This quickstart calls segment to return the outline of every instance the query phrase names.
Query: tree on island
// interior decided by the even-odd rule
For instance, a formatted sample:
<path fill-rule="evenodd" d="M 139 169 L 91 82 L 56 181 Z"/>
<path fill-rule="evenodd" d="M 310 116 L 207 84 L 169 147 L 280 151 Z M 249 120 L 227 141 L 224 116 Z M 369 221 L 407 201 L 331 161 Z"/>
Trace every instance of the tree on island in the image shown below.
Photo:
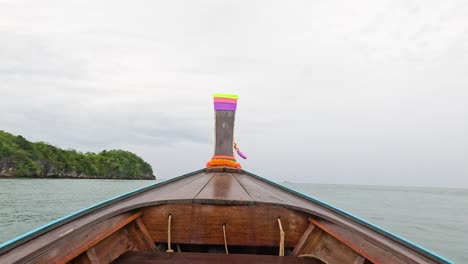
<path fill-rule="evenodd" d="M 141 158 L 130 152 L 122 150 L 105 150 L 99 153 L 94 153 L 90 152 L 82 153 L 72 149 L 64 150 L 43 142 L 32 143 L 20 135 L 16 136 L 0 130 L 0 177 L 30 177 L 53 178 L 101 178 L 124 179 L 155 179 L 151 166 Z"/>

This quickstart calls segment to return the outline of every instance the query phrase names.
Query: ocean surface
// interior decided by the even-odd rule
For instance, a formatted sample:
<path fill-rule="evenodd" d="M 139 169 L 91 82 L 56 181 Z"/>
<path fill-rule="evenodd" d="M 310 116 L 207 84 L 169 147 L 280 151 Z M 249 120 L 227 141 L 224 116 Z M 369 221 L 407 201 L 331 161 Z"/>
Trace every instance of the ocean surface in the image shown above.
<path fill-rule="evenodd" d="M 297 183 L 281 183 L 287 186 L 330 204 L 366 220 L 451 260 L 457 263 L 468 263 L 468 189 L 421 188 L 413 187 L 356 186 L 352 185 L 324 185 Z M 0 243 L 1 243 L 77 210 L 134 189 L 153 184 L 155 181 L 61 179 L 0 179 Z"/>

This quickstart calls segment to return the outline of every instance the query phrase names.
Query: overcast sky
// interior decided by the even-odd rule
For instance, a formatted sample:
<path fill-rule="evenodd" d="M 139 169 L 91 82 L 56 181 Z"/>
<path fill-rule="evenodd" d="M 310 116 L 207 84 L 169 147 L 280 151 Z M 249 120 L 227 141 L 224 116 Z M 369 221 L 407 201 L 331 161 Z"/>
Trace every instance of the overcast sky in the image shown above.
<path fill-rule="evenodd" d="M 214 92 L 238 93 L 239 97 L 235 131 L 236 142 L 249 159 L 241 162 L 246 170 L 277 181 L 356 184 L 468 187 L 468 4 L 467 0 L 451 1 L 406 0 L 306 1 L 49 1 L 0 0 L 0 129 L 37 141 L 45 141 L 60 147 L 88 151 L 121 148 L 137 153 L 152 165 L 157 178 L 170 178 L 201 168 L 212 156 L 214 119 L 211 97 Z"/>

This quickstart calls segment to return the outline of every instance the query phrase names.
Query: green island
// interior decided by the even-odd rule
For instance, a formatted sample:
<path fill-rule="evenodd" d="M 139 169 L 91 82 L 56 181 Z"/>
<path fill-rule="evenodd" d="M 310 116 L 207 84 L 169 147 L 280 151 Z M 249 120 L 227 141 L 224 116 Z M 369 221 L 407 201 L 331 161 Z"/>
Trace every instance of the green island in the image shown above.
<path fill-rule="evenodd" d="M 31 142 L 20 135 L 16 136 L 0 130 L 0 178 L 14 178 L 18 177 L 37 178 L 80 178 L 103 179 L 155 179 L 151 166 L 141 158 L 131 152 L 122 150 L 105 150 L 99 153 L 88 152 L 84 153 L 71 149 L 65 150 L 51 145 L 44 142 Z"/>

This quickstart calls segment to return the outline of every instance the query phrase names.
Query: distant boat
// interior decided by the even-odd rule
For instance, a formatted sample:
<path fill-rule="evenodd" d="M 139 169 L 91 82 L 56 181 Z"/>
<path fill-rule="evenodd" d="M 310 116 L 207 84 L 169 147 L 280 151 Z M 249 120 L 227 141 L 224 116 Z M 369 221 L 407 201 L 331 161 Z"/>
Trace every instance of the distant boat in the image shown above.
<path fill-rule="evenodd" d="M 116 197 L 62 218 L 0 245 L 0 263 L 284 263 L 327 263 L 331 264 L 396 263 L 452 263 L 446 259 L 391 233 L 330 205 L 241 169 L 234 156 L 234 120 L 237 103 L 237 95 L 215 95 L 215 152 L 213 158 L 206 164 L 206 168 Z"/>

